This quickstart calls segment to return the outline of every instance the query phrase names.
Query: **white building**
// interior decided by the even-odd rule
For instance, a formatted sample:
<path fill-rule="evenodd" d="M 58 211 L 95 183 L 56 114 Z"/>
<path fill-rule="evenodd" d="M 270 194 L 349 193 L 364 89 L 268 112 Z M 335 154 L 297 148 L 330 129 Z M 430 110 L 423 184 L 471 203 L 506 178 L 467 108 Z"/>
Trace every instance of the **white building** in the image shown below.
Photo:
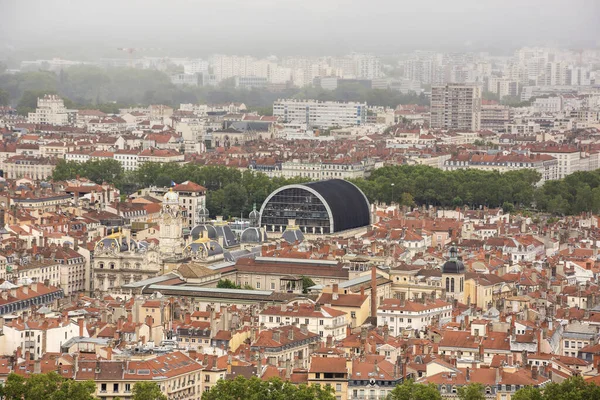
<path fill-rule="evenodd" d="M 42 98 L 38 98 L 36 111 L 28 114 L 28 123 L 39 124 L 68 125 L 69 119 L 67 110 L 62 99 L 56 95 L 46 95 Z"/>
<path fill-rule="evenodd" d="M 307 331 L 317 334 L 324 338 L 331 335 L 334 340 L 342 340 L 346 337 L 347 315 L 346 313 L 332 308 L 315 304 L 294 304 L 268 307 L 260 313 L 260 322 L 268 329 L 275 328 L 296 323 L 297 326 L 306 325 Z"/>
<path fill-rule="evenodd" d="M 367 115 L 367 104 L 355 102 L 340 102 L 309 100 L 280 99 L 273 103 L 273 115 L 281 119 L 285 122 L 293 122 L 304 123 L 308 126 L 322 128 L 341 127 L 365 124 Z"/>
<path fill-rule="evenodd" d="M 446 302 L 438 299 L 421 302 L 399 299 L 384 299 L 377 311 L 377 325 L 380 326 L 388 325 L 389 331 L 392 335 L 400 336 L 404 330 L 416 330 L 423 331 L 426 326 L 439 322 L 440 325 L 451 321 L 452 315 L 452 304 Z"/>
<path fill-rule="evenodd" d="M 536 98 L 532 106 L 535 112 L 550 113 L 557 113 L 563 110 L 563 98 L 559 96 L 554 97 L 542 98 Z"/>
<path fill-rule="evenodd" d="M 138 151 L 134 150 L 117 150 L 113 155 L 114 159 L 120 162 L 124 170 L 128 171 L 132 171 L 138 169 Z"/>
<path fill-rule="evenodd" d="M 0 353 L 3 355 L 12 355 L 20 346 L 23 352 L 28 352 L 33 355 L 33 359 L 40 359 L 46 353 L 62 353 L 61 345 L 70 339 L 78 336 L 89 337 L 87 330 L 84 325 L 83 321 L 76 323 L 69 319 L 57 318 L 45 318 L 38 320 L 31 320 L 23 321 L 20 317 L 4 325 L 3 330 L 3 334 L 0 338 Z"/>

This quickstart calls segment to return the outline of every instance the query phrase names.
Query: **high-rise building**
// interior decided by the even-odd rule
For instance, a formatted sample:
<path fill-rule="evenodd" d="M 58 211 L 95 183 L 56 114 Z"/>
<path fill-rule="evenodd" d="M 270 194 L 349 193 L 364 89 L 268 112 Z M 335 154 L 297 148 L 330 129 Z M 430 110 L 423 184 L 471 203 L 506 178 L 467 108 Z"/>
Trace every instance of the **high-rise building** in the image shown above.
<path fill-rule="evenodd" d="M 355 125 L 360 125 L 366 123 L 367 107 L 367 103 L 349 102 L 337 102 L 329 101 L 305 100 L 281 99 L 274 102 L 273 109 L 273 115 L 282 119 L 286 122 L 299 122 L 311 127 L 320 128 L 343 127 Z"/>
<path fill-rule="evenodd" d="M 432 87 L 431 100 L 431 128 L 436 129 L 462 130 L 477 131 L 480 129 L 481 112 L 481 86 L 475 85 L 449 83 L 449 84 Z"/>

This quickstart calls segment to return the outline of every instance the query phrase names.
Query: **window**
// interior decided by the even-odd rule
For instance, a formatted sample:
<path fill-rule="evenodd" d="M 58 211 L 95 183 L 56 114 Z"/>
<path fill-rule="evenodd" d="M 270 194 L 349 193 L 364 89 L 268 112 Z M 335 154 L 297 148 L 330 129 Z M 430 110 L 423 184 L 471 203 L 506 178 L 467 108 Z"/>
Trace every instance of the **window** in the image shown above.
<path fill-rule="evenodd" d="M 342 385 L 339 383 L 337 383 L 336 386 L 336 392 L 340 392 L 342 389 Z"/>
<path fill-rule="evenodd" d="M 257 282 L 256 284 L 256 288 L 259 289 L 261 288 L 260 282 Z"/>
<path fill-rule="evenodd" d="M 114 383 L 113 386 L 113 393 L 118 393 L 119 391 L 119 385 L 118 383 Z"/>
<path fill-rule="evenodd" d="M 205 375 L 205 382 L 210 382 L 210 375 L 206 374 L 208 375 Z"/>
<path fill-rule="evenodd" d="M 101 386 L 100 392 L 106 392 L 107 390 L 107 385 L 106 383 L 102 383 Z"/>

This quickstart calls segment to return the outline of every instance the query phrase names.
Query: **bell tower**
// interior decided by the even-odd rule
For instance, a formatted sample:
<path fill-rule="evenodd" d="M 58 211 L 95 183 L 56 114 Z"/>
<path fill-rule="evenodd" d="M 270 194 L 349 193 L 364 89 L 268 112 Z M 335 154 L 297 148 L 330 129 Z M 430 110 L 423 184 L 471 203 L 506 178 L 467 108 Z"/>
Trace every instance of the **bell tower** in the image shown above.
<path fill-rule="evenodd" d="M 159 245 L 160 253 L 168 257 L 171 256 L 180 255 L 183 251 L 183 218 L 179 203 L 179 194 L 171 189 L 163 196 L 159 227 L 161 231 L 159 235 L 160 241 Z"/>

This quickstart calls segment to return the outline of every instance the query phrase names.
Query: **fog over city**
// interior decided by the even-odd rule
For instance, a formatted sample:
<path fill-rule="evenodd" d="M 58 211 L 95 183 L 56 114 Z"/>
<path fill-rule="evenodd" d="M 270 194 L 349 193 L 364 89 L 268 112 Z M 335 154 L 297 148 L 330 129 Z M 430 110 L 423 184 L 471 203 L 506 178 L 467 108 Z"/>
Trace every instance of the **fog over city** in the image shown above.
<path fill-rule="evenodd" d="M 443 51 L 482 51 L 505 54 L 520 46 L 547 45 L 570 48 L 595 47 L 600 36 L 600 2 L 596 0 L 528 0 L 524 1 L 438 0 L 410 1 L 373 0 L 368 2 L 329 0 L 276 1 L 266 0 L 243 1 L 237 0 L 206 1 L 176 0 L 87 1 L 1 0 L 0 10 L 3 20 L 0 26 L 0 54 L 13 51 L 31 51 L 40 56 L 57 56 L 84 55 L 89 57 L 114 55 L 116 47 L 158 47 L 157 55 L 180 56 L 203 56 L 216 52 L 263 56 L 271 54 L 336 55 L 353 51 L 392 54 L 419 49 Z"/>

